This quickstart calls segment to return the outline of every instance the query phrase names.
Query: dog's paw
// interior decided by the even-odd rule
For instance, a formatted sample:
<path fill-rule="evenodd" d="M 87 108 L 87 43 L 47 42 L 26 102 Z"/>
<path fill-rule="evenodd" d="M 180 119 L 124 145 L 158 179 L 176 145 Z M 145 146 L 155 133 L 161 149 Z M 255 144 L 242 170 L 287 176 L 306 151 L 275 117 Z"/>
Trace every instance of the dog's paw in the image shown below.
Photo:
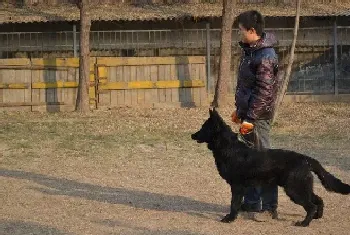
<path fill-rule="evenodd" d="M 321 219 L 323 216 L 323 211 L 317 211 L 313 217 L 313 219 Z"/>
<path fill-rule="evenodd" d="M 229 223 L 234 221 L 236 219 L 236 215 L 228 214 L 220 221 L 224 223 Z"/>
<path fill-rule="evenodd" d="M 307 227 L 309 224 L 303 221 L 299 221 L 295 223 L 295 226 L 302 227 Z"/>

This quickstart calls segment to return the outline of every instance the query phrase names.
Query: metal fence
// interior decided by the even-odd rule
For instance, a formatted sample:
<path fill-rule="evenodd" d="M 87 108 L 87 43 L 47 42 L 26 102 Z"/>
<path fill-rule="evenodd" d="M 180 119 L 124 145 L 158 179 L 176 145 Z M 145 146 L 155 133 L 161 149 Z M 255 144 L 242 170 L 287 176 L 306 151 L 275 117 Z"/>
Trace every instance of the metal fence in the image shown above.
<path fill-rule="evenodd" d="M 298 33 L 297 50 L 292 77 L 288 91 L 292 93 L 350 93 L 350 27 L 343 27 L 301 28 Z M 210 58 L 209 77 L 212 90 L 217 76 L 220 40 L 220 29 L 203 29 L 155 30 L 129 30 L 107 31 L 92 31 L 90 44 L 92 56 L 107 56 L 128 57 L 192 55 L 207 55 L 207 45 L 209 45 Z M 41 58 L 54 57 L 69 57 L 76 56 L 79 49 L 79 32 L 67 31 L 60 32 L 18 32 L 0 33 L 0 58 L 37 57 Z M 288 54 L 288 49 L 291 44 L 294 30 L 290 28 L 274 28 L 265 30 L 275 34 L 279 41 L 276 48 L 282 61 Z M 233 35 L 232 45 L 233 49 L 237 49 L 238 34 L 237 30 L 233 30 Z M 206 40 L 209 34 L 209 41 Z"/>
<path fill-rule="evenodd" d="M 191 54 L 191 49 L 200 49 L 206 47 L 206 29 L 185 29 L 181 30 L 130 30 L 108 31 L 92 31 L 90 36 L 91 38 L 90 46 L 92 51 L 106 51 L 133 50 L 132 54 L 124 56 L 136 56 L 143 53 L 144 50 L 154 50 L 169 49 L 173 48 L 176 49 L 189 50 L 182 53 Z M 73 52 L 74 48 L 79 51 L 79 32 L 67 31 L 59 32 L 10 32 L 0 33 L 0 50 L 2 58 L 12 58 L 16 52 L 31 53 L 36 52 L 40 58 L 46 52 L 62 51 Z M 297 44 L 299 46 L 308 46 L 312 47 L 333 46 L 333 27 L 324 27 L 322 28 L 303 28 L 299 30 Z M 293 29 L 289 28 L 275 28 L 266 30 L 269 32 L 273 32 L 279 40 L 278 47 L 285 47 L 291 45 L 293 34 Z M 337 27 L 338 35 L 338 45 L 345 45 L 350 44 L 349 38 L 350 34 L 350 27 Z M 218 48 L 220 41 L 220 29 L 210 29 L 210 42 L 211 48 Z M 233 30 L 233 46 L 237 45 L 238 38 L 237 30 Z M 76 39 L 76 43 L 74 43 L 74 35 Z M 149 56 L 155 56 L 150 53 Z"/>

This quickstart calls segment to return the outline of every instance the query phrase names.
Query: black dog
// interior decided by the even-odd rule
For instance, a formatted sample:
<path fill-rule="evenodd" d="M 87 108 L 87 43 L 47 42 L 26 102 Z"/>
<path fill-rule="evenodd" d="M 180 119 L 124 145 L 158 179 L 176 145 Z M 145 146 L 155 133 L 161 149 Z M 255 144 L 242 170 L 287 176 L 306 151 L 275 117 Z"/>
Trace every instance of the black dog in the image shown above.
<path fill-rule="evenodd" d="M 305 220 L 295 223 L 296 226 L 308 226 L 312 219 L 320 219 L 323 215 L 323 200 L 313 192 L 313 177 L 311 171 L 317 175 L 326 189 L 330 191 L 342 194 L 350 194 L 350 185 L 345 184 L 325 170 L 317 160 L 301 154 L 291 151 L 279 149 L 270 149 L 258 151 L 252 148 L 248 148 L 245 144 L 238 140 L 237 136 L 215 110 L 209 110 L 210 116 L 205 122 L 200 130 L 190 137 L 200 143 L 207 143 L 208 147 L 213 153 L 216 165 L 220 175 L 231 187 L 232 196 L 230 214 L 227 214 L 221 221 L 226 223 L 234 221 L 240 208 L 245 189 L 249 186 L 259 186 L 269 184 L 276 184 L 283 187 L 286 193 L 294 203 L 301 205 L 307 213 Z"/>

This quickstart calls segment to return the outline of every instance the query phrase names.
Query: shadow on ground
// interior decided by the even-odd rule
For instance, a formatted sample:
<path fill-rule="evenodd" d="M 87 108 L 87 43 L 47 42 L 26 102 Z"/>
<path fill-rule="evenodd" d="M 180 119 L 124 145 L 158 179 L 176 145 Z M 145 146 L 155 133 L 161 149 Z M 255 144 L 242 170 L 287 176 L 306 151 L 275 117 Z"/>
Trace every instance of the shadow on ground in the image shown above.
<path fill-rule="evenodd" d="M 218 215 L 222 215 L 229 210 L 229 206 L 223 206 L 215 204 L 197 201 L 187 197 L 172 195 L 167 195 L 132 189 L 122 188 L 115 188 L 100 186 L 84 183 L 80 183 L 76 181 L 48 176 L 29 172 L 14 170 L 0 169 L 0 176 L 12 178 L 30 180 L 47 188 L 35 187 L 31 187 L 33 189 L 49 195 L 62 195 L 83 198 L 89 200 L 113 204 L 119 204 L 126 205 L 137 208 L 162 211 L 185 212 L 191 214 L 213 213 Z"/>
<path fill-rule="evenodd" d="M 20 221 L 0 220 L 0 228 L 1 234 L 21 235 L 25 234 L 46 235 L 48 234 L 53 235 L 71 235 L 70 233 L 66 233 L 55 228 L 50 227 L 41 225 L 37 223 Z"/>

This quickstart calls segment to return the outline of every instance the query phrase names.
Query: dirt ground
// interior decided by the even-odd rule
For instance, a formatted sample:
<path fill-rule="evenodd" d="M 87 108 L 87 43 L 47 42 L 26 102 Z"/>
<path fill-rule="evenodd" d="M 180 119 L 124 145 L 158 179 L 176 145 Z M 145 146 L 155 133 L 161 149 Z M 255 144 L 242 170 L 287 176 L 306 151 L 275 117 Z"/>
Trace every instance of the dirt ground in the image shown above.
<path fill-rule="evenodd" d="M 280 188 L 279 209 L 279 220 L 262 222 L 255 221 L 251 216 L 243 213 L 236 221 L 230 224 L 223 224 L 218 221 L 229 211 L 230 189 L 217 173 L 211 153 L 207 150 L 205 145 L 200 145 L 190 139 L 190 134 L 198 129 L 208 115 L 207 108 L 197 109 L 121 109 L 103 112 L 99 111 L 85 117 L 74 113 L 45 114 L 33 113 L 0 113 L 0 234 L 18 235 L 27 234 L 48 234 L 52 235 L 75 234 L 136 234 L 202 235 L 207 234 L 338 234 L 350 234 L 350 197 L 326 192 L 316 179 L 315 190 L 325 201 L 325 216 L 320 220 L 314 220 L 308 228 L 293 227 L 294 222 L 303 218 L 305 214 L 302 208 L 289 201 L 284 192 Z M 313 104 L 285 105 L 273 128 L 272 141 L 273 147 L 291 149 L 308 154 L 318 159 L 329 170 L 344 181 L 350 184 L 350 104 Z M 224 108 L 221 113 L 228 122 L 232 110 Z M 232 125 L 233 130 L 237 130 L 237 126 Z"/>

